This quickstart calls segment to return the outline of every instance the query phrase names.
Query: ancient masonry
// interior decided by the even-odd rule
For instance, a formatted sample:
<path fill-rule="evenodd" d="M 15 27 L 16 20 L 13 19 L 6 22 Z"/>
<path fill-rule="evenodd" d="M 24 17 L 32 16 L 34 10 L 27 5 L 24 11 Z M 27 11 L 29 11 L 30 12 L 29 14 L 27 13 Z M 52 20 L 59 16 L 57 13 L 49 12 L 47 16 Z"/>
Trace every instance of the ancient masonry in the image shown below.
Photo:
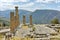
<path fill-rule="evenodd" d="M 15 17 L 16 25 L 17 27 L 20 23 L 19 22 L 19 16 L 18 11 L 18 7 L 15 7 L 16 19 Z"/>
<path fill-rule="evenodd" d="M 19 16 L 18 11 L 18 7 L 16 5 L 15 10 L 15 12 L 10 12 L 10 26 L 11 32 L 14 32 L 15 28 L 19 26 L 20 24 Z M 27 16 L 23 15 L 23 25 L 26 25 L 26 17 Z M 30 15 L 30 25 L 32 25 L 32 15 Z"/>
<path fill-rule="evenodd" d="M 23 15 L 23 25 L 26 25 L 26 17 L 27 16 Z"/>
<path fill-rule="evenodd" d="M 32 25 L 32 15 L 30 15 L 30 25 Z"/>
<path fill-rule="evenodd" d="M 14 12 L 10 12 L 10 28 L 12 32 L 13 32 L 16 27 L 19 26 L 20 22 L 19 19 L 18 8 L 16 5 L 15 10 L 15 14 Z"/>

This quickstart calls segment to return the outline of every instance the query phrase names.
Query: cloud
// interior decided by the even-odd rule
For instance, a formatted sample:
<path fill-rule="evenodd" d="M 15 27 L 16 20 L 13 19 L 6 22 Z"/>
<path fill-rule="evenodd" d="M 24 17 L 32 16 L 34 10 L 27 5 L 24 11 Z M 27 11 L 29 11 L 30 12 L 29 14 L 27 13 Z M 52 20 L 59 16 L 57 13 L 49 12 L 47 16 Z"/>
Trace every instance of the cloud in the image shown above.
<path fill-rule="evenodd" d="M 9 9 L 14 9 L 15 6 L 18 6 L 22 8 L 22 7 L 28 7 L 28 6 L 32 6 L 33 5 L 33 3 L 27 3 L 27 4 L 23 4 L 23 5 L 21 5 L 19 4 L 20 2 L 29 2 L 29 0 L 0 0 L 0 11 L 9 10 Z M 18 4 L 13 4 L 13 3 L 18 3 Z M 18 3 L 19 2 L 19 3 Z"/>
<path fill-rule="evenodd" d="M 59 1 L 57 0 L 36 0 L 36 2 L 45 3 L 50 3 L 55 2 L 55 3 Z"/>
<path fill-rule="evenodd" d="M 18 0 L 21 2 L 27 2 L 31 0 L 29 0 Z"/>
<path fill-rule="evenodd" d="M 60 0 L 35 0 L 32 2 L 32 0 L 0 0 L 0 11 L 4 11 L 4 10 L 11 10 L 16 8 L 13 7 L 18 6 L 19 7 L 19 9 L 26 9 L 27 10 L 43 9 L 43 8 L 46 8 L 46 9 L 50 7 L 52 9 L 53 9 L 52 7 L 54 7 L 55 8 L 55 6 L 57 6 L 58 4 L 54 4 L 60 2 Z M 53 4 L 50 4 L 50 3 L 53 3 Z M 22 4 L 20 4 L 21 2 Z M 30 2 L 31 1 L 31 2 Z M 54 3 L 53 2 L 54 2 Z M 48 6 L 48 7 L 47 6 Z M 47 7 L 47 8 L 46 7 Z"/>
<path fill-rule="evenodd" d="M 18 9 L 27 8 L 34 5 L 34 3 L 32 2 L 27 3 L 22 5 L 18 4 L 8 3 L 10 2 L 6 3 L 8 2 L 0 2 L 1 6 L 0 4 L 0 11 L 9 10 L 16 9 L 13 7 L 18 6 L 20 8 Z"/>
<path fill-rule="evenodd" d="M 25 7 L 23 8 L 33 6 L 34 4 L 35 3 L 31 2 L 30 3 L 22 5 L 20 5 L 21 8 Z"/>
<path fill-rule="evenodd" d="M 0 2 L 28 2 L 30 0 L 0 0 Z"/>
<path fill-rule="evenodd" d="M 56 3 L 59 3 L 60 1 L 60 0 L 56 0 Z"/>

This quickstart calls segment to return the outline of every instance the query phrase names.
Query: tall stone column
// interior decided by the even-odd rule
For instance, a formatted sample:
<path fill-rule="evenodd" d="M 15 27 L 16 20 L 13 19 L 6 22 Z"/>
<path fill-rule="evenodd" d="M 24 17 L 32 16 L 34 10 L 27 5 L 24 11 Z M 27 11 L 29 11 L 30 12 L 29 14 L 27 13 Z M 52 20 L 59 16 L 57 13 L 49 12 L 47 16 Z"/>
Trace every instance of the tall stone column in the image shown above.
<path fill-rule="evenodd" d="M 14 12 L 10 12 L 10 28 L 12 33 L 14 30 L 15 25 L 13 24 L 15 24 L 14 19 Z"/>
<path fill-rule="evenodd" d="M 30 25 L 32 25 L 32 15 L 30 15 Z"/>
<path fill-rule="evenodd" d="M 15 16 L 16 20 L 17 27 L 20 23 L 19 18 L 18 9 L 18 5 L 17 7 L 16 5 L 15 10 L 16 16 L 15 14 L 16 18 Z"/>
<path fill-rule="evenodd" d="M 23 15 L 23 25 L 26 25 L 26 17 L 27 16 Z"/>

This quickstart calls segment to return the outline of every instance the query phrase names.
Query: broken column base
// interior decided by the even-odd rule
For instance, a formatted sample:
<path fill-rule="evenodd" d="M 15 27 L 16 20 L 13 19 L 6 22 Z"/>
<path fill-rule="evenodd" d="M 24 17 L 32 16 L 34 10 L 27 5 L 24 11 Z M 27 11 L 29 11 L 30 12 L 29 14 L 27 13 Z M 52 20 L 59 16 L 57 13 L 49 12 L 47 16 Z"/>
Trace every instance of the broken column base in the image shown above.
<path fill-rule="evenodd" d="M 27 28 L 28 30 L 28 25 L 22 25 L 22 27 L 21 28 L 26 30 Z"/>
<path fill-rule="evenodd" d="M 28 26 L 25 24 L 23 24 L 23 26 Z"/>
<path fill-rule="evenodd" d="M 33 27 L 35 25 L 28 25 L 29 27 Z"/>

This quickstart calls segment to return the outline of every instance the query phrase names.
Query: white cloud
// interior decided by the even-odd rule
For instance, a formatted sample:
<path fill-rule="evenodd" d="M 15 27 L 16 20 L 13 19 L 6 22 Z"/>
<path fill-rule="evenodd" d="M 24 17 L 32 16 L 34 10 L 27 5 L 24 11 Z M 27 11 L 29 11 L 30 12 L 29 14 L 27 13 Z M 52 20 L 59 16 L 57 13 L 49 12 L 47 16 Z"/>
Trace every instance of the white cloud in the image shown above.
<path fill-rule="evenodd" d="M 27 2 L 31 0 L 18 0 L 18 1 L 23 2 Z M 16 1 L 17 1 L 17 0 L 16 0 Z"/>
<path fill-rule="evenodd" d="M 29 2 L 30 0 L 0 0 L 0 11 L 3 11 L 3 10 L 8 10 L 8 9 L 16 9 L 13 7 L 18 6 L 19 7 L 19 9 L 25 9 L 28 10 L 29 9 L 29 10 L 35 10 L 35 9 L 39 9 L 38 6 L 36 6 L 36 8 L 29 8 L 36 4 L 34 2 Z M 36 0 L 36 2 L 40 2 L 40 3 L 49 3 L 53 1 L 54 2 L 58 3 L 58 2 L 60 2 L 60 0 Z M 19 5 L 19 4 L 13 4 L 13 3 L 18 3 L 18 2 L 29 2 L 29 3 L 26 3 L 27 4 Z M 45 7 L 45 5 L 42 5 L 42 7 Z M 41 5 L 39 6 L 41 8 Z M 38 5 L 38 4 L 37 5 Z"/>
<path fill-rule="evenodd" d="M 0 0 L 0 2 L 28 2 L 30 0 Z"/>
<path fill-rule="evenodd" d="M 31 2 L 30 3 L 22 5 L 20 5 L 21 8 L 25 7 L 23 8 L 33 6 L 34 4 L 35 3 Z"/>
<path fill-rule="evenodd" d="M 18 9 L 26 8 L 34 5 L 34 3 L 32 2 L 25 4 L 22 5 L 9 3 L 0 2 L 1 6 L 0 4 L 0 11 L 9 10 L 16 9 L 13 7 L 18 6 L 20 8 Z"/>
<path fill-rule="evenodd" d="M 19 6 L 19 8 L 22 7 L 20 8 L 25 7 L 32 6 L 33 4 L 34 3 L 30 3 L 21 5 L 17 4 L 12 4 L 14 3 L 18 2 L 16 3 L 21 2 L 28 2 L 30 0 L 0 0 L 0 11 L 2 11 L 10 9 L 14 9 L 15 6 Z"/>
<path fill-rule="evenodd" d="M 9 5 L 13 5 L 10 3 L 8 3 L 0 2 L 0 11 L 6 10 L 9 9 Z"/>
<path fill-rule="evenodd" d="M 36 2 L 44 3 L 48 3 L 55 2 L 58 0 L 36 0 Z"/>
<path fill-rule="evenodd" d="M 60 0 L 56 0 L 56 3 L 59 3 L 60 1 Z"/>

